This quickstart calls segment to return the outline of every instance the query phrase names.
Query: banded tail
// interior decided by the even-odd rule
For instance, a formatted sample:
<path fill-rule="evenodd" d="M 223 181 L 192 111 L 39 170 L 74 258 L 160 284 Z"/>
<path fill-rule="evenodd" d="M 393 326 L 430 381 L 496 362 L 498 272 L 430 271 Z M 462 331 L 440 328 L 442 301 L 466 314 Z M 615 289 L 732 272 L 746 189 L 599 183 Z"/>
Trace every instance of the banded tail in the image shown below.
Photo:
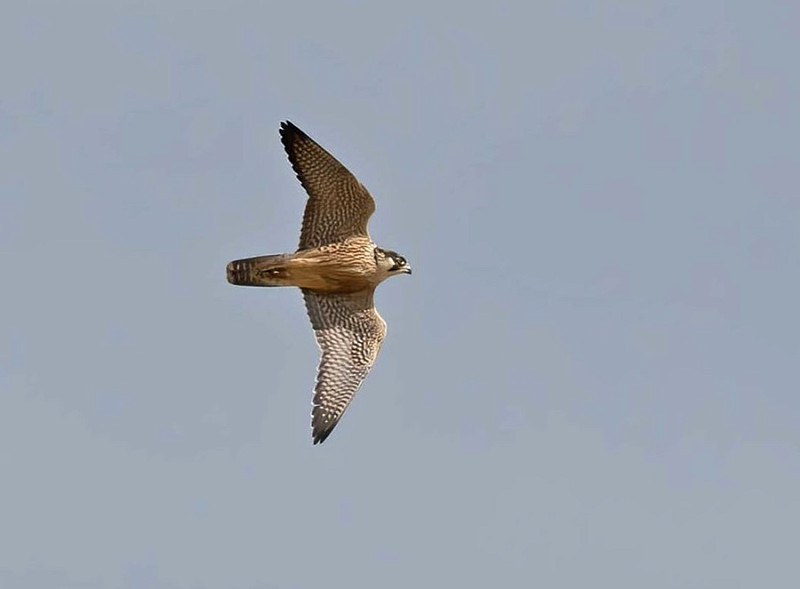
<path fill-rule="evenodd" d="M 286 265 L 292 258 L 292 254 L 276 254 L 249 258 L 232 261 L 227 265 L 227 278 L 228 282 L 235 285 L 267 287 L 288 286 L 293 286 L 289 270 Z"/>

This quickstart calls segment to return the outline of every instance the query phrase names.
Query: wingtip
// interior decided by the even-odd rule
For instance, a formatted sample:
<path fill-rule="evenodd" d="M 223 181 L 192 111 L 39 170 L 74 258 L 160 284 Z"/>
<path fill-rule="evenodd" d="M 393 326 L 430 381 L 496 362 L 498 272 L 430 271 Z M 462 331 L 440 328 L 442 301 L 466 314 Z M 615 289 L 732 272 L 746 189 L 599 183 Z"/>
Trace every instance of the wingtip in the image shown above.
<path fill-rule="evenodd" d="M 284 141 L 288 139 L 290 136 L 295 135 L 302 137 L 307 137 L 307 134 L 288 119 L 281 122 L 279 132 L 281 136 Z"/>
<path fill-rule="evenodd" d="M 328 438 L 339 422 L 339 419 L 332 419 L 320 412 L 319 406 L 315 406 L 312 410 L 311 420 L 312 440 L 314 445 L 321 444 Z"/>
<path fill-rule="evenodd" d="M 328 427 L 322 428 L 316 427 L 312 427 L 312 439 L 313 445 L 321 444 L 328 438 L 332 431 L 333 431 L 334 427 Z"/>

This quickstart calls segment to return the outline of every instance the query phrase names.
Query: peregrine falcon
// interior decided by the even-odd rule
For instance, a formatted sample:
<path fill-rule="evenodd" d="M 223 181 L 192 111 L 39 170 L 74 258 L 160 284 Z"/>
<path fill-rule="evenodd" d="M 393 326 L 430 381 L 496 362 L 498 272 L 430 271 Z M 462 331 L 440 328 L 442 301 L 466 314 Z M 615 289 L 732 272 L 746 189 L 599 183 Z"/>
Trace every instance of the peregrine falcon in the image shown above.
<path fill-rule="evenodd" d="M 279 286 L 296 286 L 302 290 L 307 310 L 321 354 L 314 390 L 311 426 L 313 443 L 321 443 L 330 435 L 374 363 L 386 333 L 386 324 L 374 306 L 373 295 L 377 285 L 390 276 L 411 273 L 411 267 L 402 256 L 393 251 L 377 247 L 368 234 L 367 223 L 375 208 L 374 200 L 366 189 L 345 166 L 290 121 L 281 123 L 280 136 L 290 162 L 308 197 L 303 218 L 298 250 L 294 253 L 261 256 L 232 261 L 227 266 L 227 281 L 235 285 L 268 287 Z"/>

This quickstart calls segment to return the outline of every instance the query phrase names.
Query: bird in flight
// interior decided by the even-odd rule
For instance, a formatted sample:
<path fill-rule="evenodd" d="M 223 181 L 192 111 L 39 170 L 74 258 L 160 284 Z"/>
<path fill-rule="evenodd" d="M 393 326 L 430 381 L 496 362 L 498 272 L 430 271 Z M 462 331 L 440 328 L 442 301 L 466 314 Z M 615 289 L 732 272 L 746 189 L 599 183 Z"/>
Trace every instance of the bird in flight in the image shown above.
<path fill-rule="evenodd" d="M 376 286 L 391 275 L 411 274 L 411 268 L 404 257 L 393 251 L 377 247 L 368 234 L 367 223 L 375 208 L 374 199 L 347 168 L 294 124 L 286 120 L 280 127 L 280 136 L 290 162 L 308 197 L 304 212 L 298 250 L 293 253 L 260 256 L 232 261 L 227 266 L 227 281 L 234 285 L 267 287 L 295 286 L 300 288 L 321 354 L 314 390 L 311 427 L 314 444 L 323 442 L 336 426 L 376 359 L 386 333 L 386 324 L 374 306 L 373 297 Z"/>

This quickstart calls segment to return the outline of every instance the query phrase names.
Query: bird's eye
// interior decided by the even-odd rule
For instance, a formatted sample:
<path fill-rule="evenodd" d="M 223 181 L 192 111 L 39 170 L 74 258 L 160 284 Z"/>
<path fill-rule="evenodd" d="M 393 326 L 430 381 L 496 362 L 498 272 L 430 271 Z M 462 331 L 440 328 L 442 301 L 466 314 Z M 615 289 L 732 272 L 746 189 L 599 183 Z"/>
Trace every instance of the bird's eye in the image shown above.
<path fill-rule="evenodd" d="M 398 257 L 397 260 L 397 264 L 400 266 L 405 266 L 406 264 L 406 260 L 402 257 Z"/>

